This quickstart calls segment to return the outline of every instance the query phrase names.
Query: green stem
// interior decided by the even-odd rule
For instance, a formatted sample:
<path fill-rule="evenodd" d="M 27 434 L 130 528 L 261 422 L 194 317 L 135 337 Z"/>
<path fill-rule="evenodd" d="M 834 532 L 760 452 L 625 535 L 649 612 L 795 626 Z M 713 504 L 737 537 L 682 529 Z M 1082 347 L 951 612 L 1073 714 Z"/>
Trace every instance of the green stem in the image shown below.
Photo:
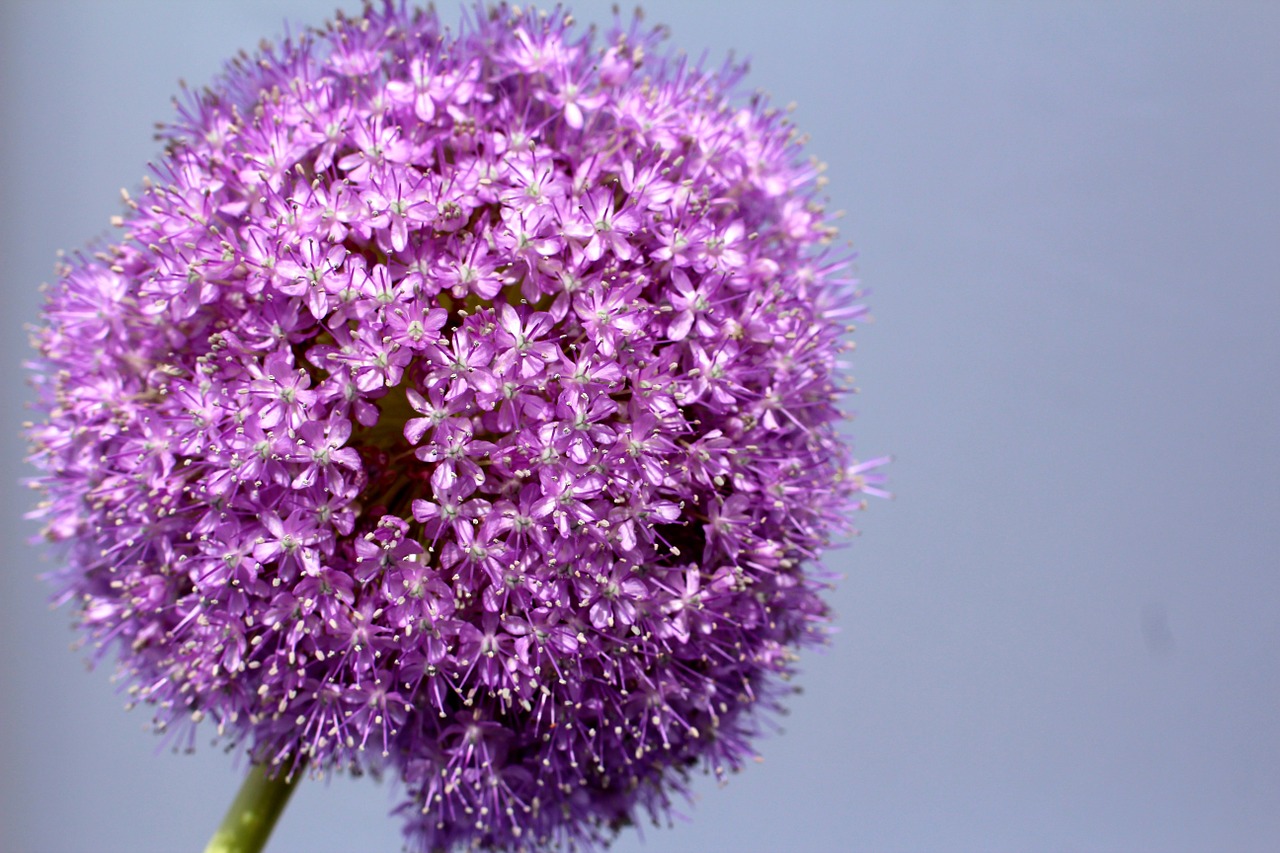
<path fill-rule="evenodd" d="M 291 774 L 280 768 L 272 768 L 277 774 L 273 777 L 263 765 L 254 764 L 219 827 L 205 849 L 205 853 L 260 853 L 264 848 L 272 830 L 302 775 L 302 767 L 293 767 Z"/>

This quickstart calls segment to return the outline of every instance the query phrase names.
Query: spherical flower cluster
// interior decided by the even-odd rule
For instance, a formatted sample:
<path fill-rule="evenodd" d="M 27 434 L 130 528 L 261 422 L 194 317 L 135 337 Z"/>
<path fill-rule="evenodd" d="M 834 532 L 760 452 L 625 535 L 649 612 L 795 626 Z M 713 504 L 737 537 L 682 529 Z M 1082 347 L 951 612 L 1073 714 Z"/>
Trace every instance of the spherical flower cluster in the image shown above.
<path fill-rule="evenodd" d="M 390 4 L 236 61 L 215 88 L 191 95 L 164 136 L 166 155 L 123 218 L 119 241 L 62 268 L 37 334 L 41 421 L 31 428 L 47 538 L 66 544 L 60 587 L 98 648 L 115 652 L 136 700 L 153 705 L 158 725 L 187 740 L 203 718 L 259 761 L 315 770 L 395 771 L 408 789 L 408 830 L 423 848 L 529 849 L 600 842 L 642 814 L 662 817 L 694 766 L 735 770 L 750 753 L 762 710 L 776 707 L 798 646 L 820 639 L 828 613 L 815 560 L 880 477 L 852 461 L 836 432 L 844 325 L 862 311 L 843 261 L 826 253 L 833 232 L 816 197 L 816 175 L 785 118 L 757 101 L 734 105 L 738 68 L 707 71 L 658 50 L 659 35 L 634 22 L 596 40 L 564 15 L 475 9 L 457 37 L 446 34 L 434 16 Z"/>

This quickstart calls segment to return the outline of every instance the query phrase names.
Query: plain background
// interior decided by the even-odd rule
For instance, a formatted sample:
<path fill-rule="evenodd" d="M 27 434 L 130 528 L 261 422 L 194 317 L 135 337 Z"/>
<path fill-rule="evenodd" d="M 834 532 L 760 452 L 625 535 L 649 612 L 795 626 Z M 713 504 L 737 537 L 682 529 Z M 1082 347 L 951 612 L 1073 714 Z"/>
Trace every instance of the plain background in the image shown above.
<path fill-rule="evenodd" d="M 831 207 L 846 210 L 842 234 L 857 246 L 876 321 L 859 329 L 857 446 L 864 457 L 892 452 L 893 503 L 878 502 L 859 519 L 864 535 L 829 561 L 848 576 L 834 597 L 843 631 L 827 654 L 809 654 L 785 733 L 760 744 L 765 760 L 722 788 L 704 781 L 689 822 L 620 839 L 616 851 L 1270 851 L 1280 846 L 1280 186 L 1280 3 L 1155 3 L 711 3 L 651 0 L 648 19 L 671 25 L 674 44 L 719 60 L 732 48 L 753 58 L 750 82 L 787 104 L 829 168 Z M 0 132 L 0 345 L 3 349 L 3 568 L 0 572 L 0 848 L 9 853 L 165 853 L 201 849 L 240 782 L 231 757 L 204 744 L 194 757 L 157 753 L 144 710 L 125 714 L 105 670 L 86 676 L 63 612 L 49 613 L 28 508 L 22 440 L 26 335 L 58 249 L 75 249 L 106 230 L 122 187 L 136 187 L 156 149 L 151 124 L 169 118 L 178 77 L 204 84 L 233 52 L 295 24 L 321 23 L 332 5 L 279 2 L 4 3 Z M 302 785 L 269 850 L 338 853 L 400 849 L 386 785 L 342 779 Z M 607 22 L 608 3 L 580 2 L 580 20 Z"/>

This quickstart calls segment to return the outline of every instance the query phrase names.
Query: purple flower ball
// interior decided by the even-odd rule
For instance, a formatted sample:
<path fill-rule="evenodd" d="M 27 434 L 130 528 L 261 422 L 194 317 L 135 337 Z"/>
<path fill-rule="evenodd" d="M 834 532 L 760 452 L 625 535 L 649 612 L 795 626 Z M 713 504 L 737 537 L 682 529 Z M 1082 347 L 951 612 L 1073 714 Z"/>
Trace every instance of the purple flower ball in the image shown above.
<path fill-rule="evenodd" d="M 31 428 L 46 534 L 66 555 L 55 582 L 100 654 L 115 653 L 133 698 L 154 708 L 156 726 L 189 745 L 202 719 L 257 760 L 289 770 L 395 772 L 405 784 L 407 830 L 420 850 L 592 847 L 644 815 L 661 820 L 699 765 L 721 775 L 749 759 L 761 720 L 783 699 L 798 647 L 822 641 L 829 616 L 817 560 L 867 494 L 880 494 L 879 459 L 856 464 L 837 432 L 846 323 L 864 312 L 817 193 L 817 167 L 802 159 L 796 132 L 777 110 L 733 96 L 741 68 L 708 70 L 660 50 L 660 33 L 632 20 L 597 39 L 563 15 L 475 7 L 455 37 L 430 13 L 389 4 L 235 61 L 213 88 L 190 94 L 163 136 L 165 155 L 122 218 L 116 241 L 61 267 L 36 335 L 40 422 Z"/>

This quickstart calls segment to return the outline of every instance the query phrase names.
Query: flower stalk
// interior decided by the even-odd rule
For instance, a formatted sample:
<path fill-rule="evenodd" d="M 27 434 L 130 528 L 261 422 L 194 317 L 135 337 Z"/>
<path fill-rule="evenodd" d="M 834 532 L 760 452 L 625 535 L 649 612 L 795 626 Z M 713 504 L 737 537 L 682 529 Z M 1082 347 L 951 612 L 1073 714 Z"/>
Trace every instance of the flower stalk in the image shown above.
<path fill-rule="evenodd" d="M 253 764 L 222 822 L 205 849 L 205 853 L 260 853 L 264 848 L 276 823 L 283 812 L 302 774 L 301 769 L 268 768 L 261 764 Z M 269 773 L 272 769 L 276 770 L 275 776 Z"/>

